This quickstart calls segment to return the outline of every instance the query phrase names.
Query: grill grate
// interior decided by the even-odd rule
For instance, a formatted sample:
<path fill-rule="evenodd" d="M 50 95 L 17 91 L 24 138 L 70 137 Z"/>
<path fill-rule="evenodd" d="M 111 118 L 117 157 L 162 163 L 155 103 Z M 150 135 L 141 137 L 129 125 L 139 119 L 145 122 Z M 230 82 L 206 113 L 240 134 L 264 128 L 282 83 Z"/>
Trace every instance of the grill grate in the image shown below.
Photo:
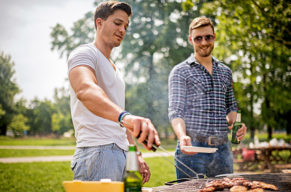
<path fill-rule="evenodd" d="M 229 175 L 229 178 L 236 177 L 242 177 L 249 180 L 250 181 L 261 181 L 267 183 L 276 185 L 279 189 L 279 191 L 284 192 L 291 192 L 291 174 L 277 173 L 270 173 L 268 174 L 258 174 L 240 175 L 242 176 L 237 175 L 230 177 Z M 197 192 L 204 187 L 206 182 L 213 180 L 215 178 L 213 178 L 207 179 L 198 179 L 200 180 L 195 179 L 181 183 L 180 183 L 170 186 L 153 187 L 153 192 Z M 219 192 L 229 192 L 229 189 L 223 189 L 225 190 Z M 272 190 L 263 190 L 266 192 L 272 192 Z"/>

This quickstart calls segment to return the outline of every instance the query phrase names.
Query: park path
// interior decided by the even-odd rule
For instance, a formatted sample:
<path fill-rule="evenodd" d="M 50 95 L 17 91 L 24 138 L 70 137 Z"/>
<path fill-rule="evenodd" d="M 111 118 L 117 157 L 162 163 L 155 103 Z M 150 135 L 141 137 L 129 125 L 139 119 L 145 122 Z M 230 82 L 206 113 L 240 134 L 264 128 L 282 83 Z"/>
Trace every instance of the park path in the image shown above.
<path fill-rule="evenodd" d="M 59 161 L 71 161 L 72 157 L 72 155 L 68 155 L 70 156 L 49 156 L 29 157 L 16 157 L 0 158 L 0 163 L 20 163 L 39 162 Z M 71 146 L 0 146 L 0 149 L 57 149 L 66 150 L 75 149 L 75 147 Z M 174 156 L 174 152 L 170 152 L 166 153 L 162 152 L 145 152 L 141 155 L 145 158 L 158 157 L 163 157 Z"/>

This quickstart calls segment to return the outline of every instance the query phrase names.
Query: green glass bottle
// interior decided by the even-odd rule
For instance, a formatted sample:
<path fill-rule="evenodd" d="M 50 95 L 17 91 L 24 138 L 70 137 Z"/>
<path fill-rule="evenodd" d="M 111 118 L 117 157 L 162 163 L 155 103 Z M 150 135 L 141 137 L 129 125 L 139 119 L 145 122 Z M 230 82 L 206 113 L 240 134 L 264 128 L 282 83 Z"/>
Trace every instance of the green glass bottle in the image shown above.
<path fill-rule="evenodd" d="M 242 126 L 241 119 L 241 112 L 239 109 L 237 113 L 236 122 L 235 121 L 234 125 L 232 129 L 232 137 L 231 142 L 234 144 L 239 144 L 240 142 L 237 138 L 236 133 L 237 135 L 238 128 L 239 130 Z"/>
<path fill-rule="evenodd" d="M 124 187 L 124 192 L 141 192 L 142 190 L 142 178 L 138 170 L 138 165 L 136 152 L 136 148 L 134 145 L 130 145 L 129 148 L 127 155 L 126 168 L 126 170 L 123 177 Z"/>

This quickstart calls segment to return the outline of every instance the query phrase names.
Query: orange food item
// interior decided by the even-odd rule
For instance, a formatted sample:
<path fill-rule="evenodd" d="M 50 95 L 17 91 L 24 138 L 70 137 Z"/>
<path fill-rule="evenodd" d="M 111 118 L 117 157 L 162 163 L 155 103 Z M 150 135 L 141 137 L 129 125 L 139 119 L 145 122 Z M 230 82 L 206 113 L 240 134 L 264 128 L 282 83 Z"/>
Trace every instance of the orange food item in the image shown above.
<path fill-rule="evenodd" d="M 230 188 L 230 192 L 246 192 L 249 190 L 244 186 L 234 186 Z"/>

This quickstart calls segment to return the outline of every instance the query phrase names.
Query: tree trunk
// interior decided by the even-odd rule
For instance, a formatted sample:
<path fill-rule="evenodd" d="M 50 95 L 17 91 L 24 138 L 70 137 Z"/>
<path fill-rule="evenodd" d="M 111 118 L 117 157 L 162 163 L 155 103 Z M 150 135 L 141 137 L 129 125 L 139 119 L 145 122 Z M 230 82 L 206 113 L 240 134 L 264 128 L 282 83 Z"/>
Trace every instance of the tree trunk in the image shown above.
<path fill-rule="evenodd" d="M 272 128 L 270 124 L 267 125 L 268 136 L 268 140 L 271 140 L 272 138 Z M 270 111 L 270 102 L 267 96 L 266 99 L 266 109 L 269 109 Z M 267 113 L 267 117 L 270 118 L 270 114 L 272 114 L 269 110 Z"/>
<path fill-rule="evenodd" d="M 154 88 L 154 83 L 153 79 L 155 79 L 154 76 L 155 75 L 154 72 L 153 60 L 153 56 L 152 54 L 149 58 L 149 68 L 148 70 L 149 74 L 149 78 L 147 82 L 148 86 L 148 91 L 147 96 L 148 94 L 147 103 L 147 116 L 151 119 L 153 119 L 155 111 L 153 106 L 153 102 L 154 98 L 153 97 L 153 92 L 156 91 L 152 88 Z"/>
<path fill-rule="evenodd" d="M 0 135 L 5 136 L 7 131 L 7 126 L 5 125 L 1 125 L 0 130 Z"/>
<path fill-rule="evenodd" d="M 250 107 L 251 105 L 250 112 L 250 123 L 249 128 L 250 126 L 250 130 L 251 136 L 250 134 L 251 140 L 254 140 L 255 129 L 254 124 L 253 106 L 254 102 L 254 87 L 251 81 L 250 86 Z M 254 68 L 252 64 L 250 64 L 251 78 L 254 76 Z"/>

